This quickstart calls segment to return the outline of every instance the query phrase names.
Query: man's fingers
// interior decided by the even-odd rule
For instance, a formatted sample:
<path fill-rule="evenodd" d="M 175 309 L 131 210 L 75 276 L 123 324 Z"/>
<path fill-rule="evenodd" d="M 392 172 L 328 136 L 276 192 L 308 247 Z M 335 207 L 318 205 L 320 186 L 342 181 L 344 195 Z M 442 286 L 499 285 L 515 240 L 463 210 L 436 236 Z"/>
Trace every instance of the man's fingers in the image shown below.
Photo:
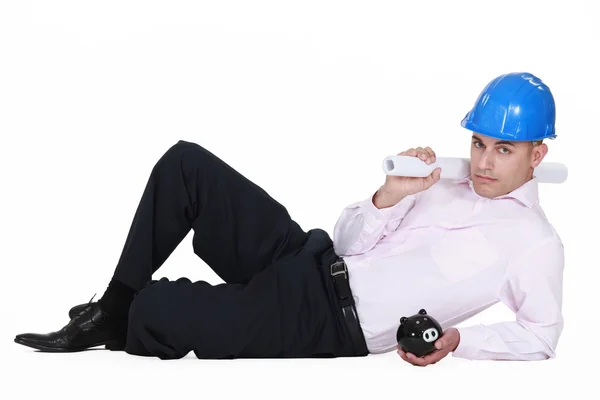
<path fill-rule="evenodd" d="M 427 365 L 427 363 L 425 359 L 421 357 L 418 357 L 411 353 L 407 353 L 407 357 L 412 364 L 418 366 L 423 366 Z"/>
<path fill-rule="evenodd" d="M 443 359 L 447 354 L 447 352 L 443 350 L 442 351 L 438 350 L 423 357 L 418 357 L 411 353 L 405 353 L 400 350 L 399 353 L 401 353 L 401 357 L 406 361 L 413 365 L 422 367 L 436 363 Z"/>
<path fill-rule="evenodd" d="M 405 361 L 409 362 L 409 361 L 406 356 L 404 352 L 401 350 L 399 350 L 397 351 L 401 358 Z"/>
<path fill-rule="evenodd" d="M 412 360 L 408 358 L 407 354 L 403 351 L 400 349 L 399 348 L 398 353 L 403 360 L 411 364 L 413 364 Z"/>
<path fill-rule="evenodd" d="M 453 345 L 453 332 L 449 331 L 445 331 L 435 342 L 434 346 L 439 350 Z M 450 332 L 450 334 L 446 333 Z"/>
<path fill-rule="evenodd" d="M 438 167 L 434 169 L 430 175 L 424 178 L 425 189 L 429 188 L 430 187 L 440 179 L 441 173 L 441 169 L 442 168 Z"/>
<path fill-rule="evenodd" d="M 441 338 L 436 341 L 434 347 L 435 345 L 436 349 L 440 350 L 446 345 L 445 341 Z"/>
<path fill-rule="evenodd" d="M 419 158 L 426 162 L 428 164 L 435 162 L 435 154 L 432 149 L 428 146 L 424 148 L 418 146 L 417 151 L 420 153 Z"/>
<path fill-rule="evenodd" d="M 423 357 L 418 357 L 413 354 L 409 352 L 405 352 L 397 345 L 397 352 L 403 360 L 415 366 L 419 366 L 423 367 L 429 365 L 435 364 L 444 358 L 449 352 L 444 349 L 446 342 L 439 339 L 435 342 L 435 347 L 439 349 Z"/>
<path fill-rule="evenodd" d="M 429 156 L 425 150 L 421 147 L 417 147 L 416 150 L 418 158 L 426 162 L 428 161 Z"/>
<path fill-rule="evenodd" d="M 413 365 L 420 366 L 421 364 L 420 358 L 417 357 L 410 353 L 405 353 L 399 346 L 397 352 L 403 360 Z"/>
<path fill-rule="evenodd" d="M 430 148 L 432 147 L 427 146 L 425 149 L 425 150 L 431 158 L 435 161 L 436 157 L 436 156 L 435 152 Z"/>
<path fill-rule="evenodd" d="M 413 156 L 417 157 L 428 164 L 435 162 L 436 158 L 435 153 L 428 145 L 426 148 L 420 147 L 415 148 L 411 148 L 398 154 L 404 156 Z"/>
<path fill-rule="evenodd" d="M 423 359 L 426 364 L 433 364 L 439 361 L 444 358 L 447 354 L 447 352 L 438 350 L 424 357 Z"/>

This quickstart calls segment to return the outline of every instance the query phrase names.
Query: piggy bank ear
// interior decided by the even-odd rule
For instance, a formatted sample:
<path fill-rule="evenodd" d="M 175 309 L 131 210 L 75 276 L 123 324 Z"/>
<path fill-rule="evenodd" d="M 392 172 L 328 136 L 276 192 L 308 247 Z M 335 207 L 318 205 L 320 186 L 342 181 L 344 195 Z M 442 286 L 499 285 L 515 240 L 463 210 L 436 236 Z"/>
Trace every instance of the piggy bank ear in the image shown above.
<path fill-rule="evenodd" d="M 400 319 L 400 323 L 403 324 L 407 319 L 407 317 L 401 317 Z"/>
<path fill-rule="evenodd" d="M 419 309 L 419 314 L 423 315 L 427 314 L 426 310 L 425 309 L 421 309 L 420 311 Z"/>

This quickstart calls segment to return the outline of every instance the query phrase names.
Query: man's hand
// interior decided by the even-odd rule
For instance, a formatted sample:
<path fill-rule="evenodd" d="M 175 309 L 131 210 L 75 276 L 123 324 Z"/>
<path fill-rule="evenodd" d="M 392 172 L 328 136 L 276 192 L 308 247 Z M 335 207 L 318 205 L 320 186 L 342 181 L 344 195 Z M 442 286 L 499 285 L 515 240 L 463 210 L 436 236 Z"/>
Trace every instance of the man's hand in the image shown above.
<path fill-rule="evenodd" d="M 441 175 L 441 168 L 437 167 L 429 176 L 423 178 L 419 177 L 409 177 L 386 175 L 385 183 L 380 187 L 374 196 L 373 201 L 375 206 L 380 209 L 390 207 L 396 204 L 405 197 L 426 190 L 438 181 Z M 397 155 L 408 156 L 413 156 L 419 158 L 427 164 L 433 164 L 436 160 L 436 153 L 429 147 L 416 147 L 400 153 Z"/>
<path fill-rule="evenodd" d="M 425 366 L 431 364 L 435 364 L 457 348 L 460 341 L 460 332 L 455 328 L 449 328 L 444 333 L 435 343 L 436 350 L 434 352 L 422 357 L 418 357 L 410 353 L 406 353 L 398 346 L 398 353 L 402 359 L 416 366 Z"/>

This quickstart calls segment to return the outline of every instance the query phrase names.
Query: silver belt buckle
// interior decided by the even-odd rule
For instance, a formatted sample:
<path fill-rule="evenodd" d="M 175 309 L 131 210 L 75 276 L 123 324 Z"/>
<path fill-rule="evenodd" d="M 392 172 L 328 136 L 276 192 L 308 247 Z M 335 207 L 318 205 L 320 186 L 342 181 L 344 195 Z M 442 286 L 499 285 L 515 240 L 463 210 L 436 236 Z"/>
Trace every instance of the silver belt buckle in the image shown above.
<path fill-rule="evenodd" d="M 343 274 L 347 277 L 347 267 L 344 261 L 342 260 L 343 261 L 338 261 L 334 263 L 330 266 L 330 273 L 332 277 Z M 334 267 L 338 266 L 342 264 L 343 268 L 342 270 L 334 271 Z"/>

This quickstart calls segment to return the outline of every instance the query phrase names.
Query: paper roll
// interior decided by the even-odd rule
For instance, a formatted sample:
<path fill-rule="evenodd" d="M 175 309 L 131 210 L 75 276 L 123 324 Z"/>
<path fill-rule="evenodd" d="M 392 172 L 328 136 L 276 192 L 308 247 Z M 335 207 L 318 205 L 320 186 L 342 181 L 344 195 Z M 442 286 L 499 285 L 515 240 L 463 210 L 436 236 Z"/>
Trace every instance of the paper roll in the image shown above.
<path fill-rule="evenodd" d="M 437 167 L 441 168 L 440 179 L 446 179 L 459 180 L 470 174 L 470 159 L 466 158 L 450 157 L 436 157 L 436 163 L 428 164 L 414 156 L 407 156 L 393 155 L 385 158 L 382 165 L 384 173 L 388 175 L 412 177 L 426 177 Z M 568 175 L 568 170 L 564 164 L 555 162 L 542 162 L 538 167 L 534 169 L 534 174 L 540 183 L 563 183 L 566 179 Z"/>

